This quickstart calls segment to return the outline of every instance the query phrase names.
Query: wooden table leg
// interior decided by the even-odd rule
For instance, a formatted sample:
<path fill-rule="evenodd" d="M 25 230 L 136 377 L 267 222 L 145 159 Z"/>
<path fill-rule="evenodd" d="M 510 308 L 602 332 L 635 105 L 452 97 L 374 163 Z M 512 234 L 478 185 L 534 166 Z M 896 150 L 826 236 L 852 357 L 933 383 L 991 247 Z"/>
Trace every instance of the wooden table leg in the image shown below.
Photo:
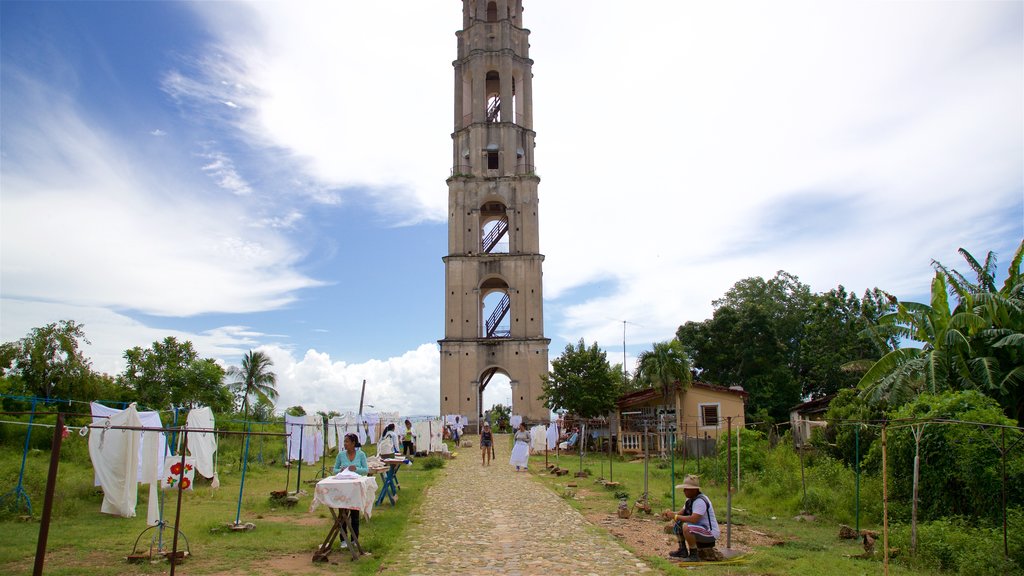
<path fill-rule="evenodd" d="M 339 514 L 343 528 L 341 531 L 341 537 L 346 544 L 352 556 L 353 561 L 358 559 L 362 554 L 362 550 L 351 524 L 351 510 L 345 509 L 340 509 Z"/>
<path fill-rule="evenodd" d="M 332 508 L 328 508 L 332 516 L 332 524 L 330 529 L 322 544 L 317 549 L 314 553 L 312 560 L 315 562 L 320 562 L 327 561 L 335 539 L 338 537 L 341 530 L 343 517 Z"/>

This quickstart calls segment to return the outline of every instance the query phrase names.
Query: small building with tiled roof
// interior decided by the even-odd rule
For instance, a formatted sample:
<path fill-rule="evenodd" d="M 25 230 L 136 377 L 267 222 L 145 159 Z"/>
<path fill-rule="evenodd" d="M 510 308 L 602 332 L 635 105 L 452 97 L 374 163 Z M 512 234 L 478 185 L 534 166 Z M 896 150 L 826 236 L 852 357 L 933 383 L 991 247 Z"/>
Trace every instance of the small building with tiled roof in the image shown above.
<path fill-rule="evenodd" d="M 687 439 L 717 440 L 720 435 L 724 435 L 731 419 L 731 425 L 735 430 L 745 425 L 744 409 L 748 393 L 738 386 L 729 388 L 699 381 L 695 381 L 685 389 L 677 383 L 665 394 L 661 388 L 648 388 L 621 395 L 616 403 L 616 416 L 619 423 L 618 446 L 619 452 L 642 452 L 643 446 L 644 423 L 647 428 L 649 449 L 664 453 L 668 448 L 673 432 L 676 436 L 673 445 L 686 445 Z"/>

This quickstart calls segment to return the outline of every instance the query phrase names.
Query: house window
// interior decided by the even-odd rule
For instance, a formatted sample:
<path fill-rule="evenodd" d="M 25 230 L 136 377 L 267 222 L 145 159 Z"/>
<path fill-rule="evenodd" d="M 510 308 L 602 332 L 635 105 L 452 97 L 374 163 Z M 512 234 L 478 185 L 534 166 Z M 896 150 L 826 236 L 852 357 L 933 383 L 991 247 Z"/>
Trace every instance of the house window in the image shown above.
<path fill-rule="evenodd" d="M 698 406 L 698 410 L 700 417 L 700 425 L 703 427 L 718 427 L 720 420 L 720 404 L 716 403 L 711 404 L 701 404 Z"/>
<path fill-rule="evenodd" d="M 499 159 L 498 152 L 487 152 L 487 168 L 490 170 L 497 170 L 499 167 Z"/>

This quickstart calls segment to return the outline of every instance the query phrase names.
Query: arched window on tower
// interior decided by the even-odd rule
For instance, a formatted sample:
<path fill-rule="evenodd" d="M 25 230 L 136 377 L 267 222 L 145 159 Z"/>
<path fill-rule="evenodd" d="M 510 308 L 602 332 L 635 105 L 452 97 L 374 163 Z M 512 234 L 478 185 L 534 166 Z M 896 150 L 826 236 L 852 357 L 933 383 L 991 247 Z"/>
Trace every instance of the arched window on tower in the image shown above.
<path fill-rule="evenodd" d="M 500 254 L 507 254 L 509 250 L 509 222 L 505 205 L 499 202 L 488 202 L 481 207 L 480 215 L 481 244 L 480 249 L 481 253 Z"/>
<path fill-rule="evenodd" d="M 500 74 L 496 71 L 492 70 L 487 72 L 485 85 L 486 99 L 486 116 L 488 122 L 500 122 L 501 103 L 500 80 Z"/>
<path fill-rule="evenodd" d="M 481 338 L 507 338 L 511 335 L 510 324 L 510 299 L 508 285 L 501 279 L 493 278 L 485 281 L 481 287 L 482 298 L 481 302 L 482 320 L 481 325 L 482 329 Z"/>
<path fill-rule="evenodd" d="M 486 16 L 487 22 L 497 22 L 498 16 L 498 12 L 497 3 L 493 1 L 487 3 Z"/>

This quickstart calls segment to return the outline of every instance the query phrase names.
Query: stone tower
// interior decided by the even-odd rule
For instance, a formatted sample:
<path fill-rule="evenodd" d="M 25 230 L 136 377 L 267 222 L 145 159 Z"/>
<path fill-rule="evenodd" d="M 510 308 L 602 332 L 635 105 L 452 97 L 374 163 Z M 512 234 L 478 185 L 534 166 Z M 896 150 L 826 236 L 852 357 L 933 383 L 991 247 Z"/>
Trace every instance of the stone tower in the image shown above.
<path fill-rule="evenodd" d="M 455 61 L 453 160 L 449 186 L 448 255 L 443 258 L 445 269 L 445 338 L 440 340 L 441 392 L 441 414 L 464 414 L 473 426 L 481 415 L 483 391 L 496 373 L 504 373 L 511 381 L 513 414 L 520 414 L 532 422 L 547 418 L 549 411 L 538 398 L 542 390 L 541 375 L 547 372 L 549 339 L 544 337 L 542 279 L 543 255 L 539 253 L 538 194 L 539 177 L 535 174 L 532 99 L 532 61 L 529 57 L 529 30 L 522 27 L 522 0 L 463 0 L 463 29 L 457 33 L 459 55 Z"/>

